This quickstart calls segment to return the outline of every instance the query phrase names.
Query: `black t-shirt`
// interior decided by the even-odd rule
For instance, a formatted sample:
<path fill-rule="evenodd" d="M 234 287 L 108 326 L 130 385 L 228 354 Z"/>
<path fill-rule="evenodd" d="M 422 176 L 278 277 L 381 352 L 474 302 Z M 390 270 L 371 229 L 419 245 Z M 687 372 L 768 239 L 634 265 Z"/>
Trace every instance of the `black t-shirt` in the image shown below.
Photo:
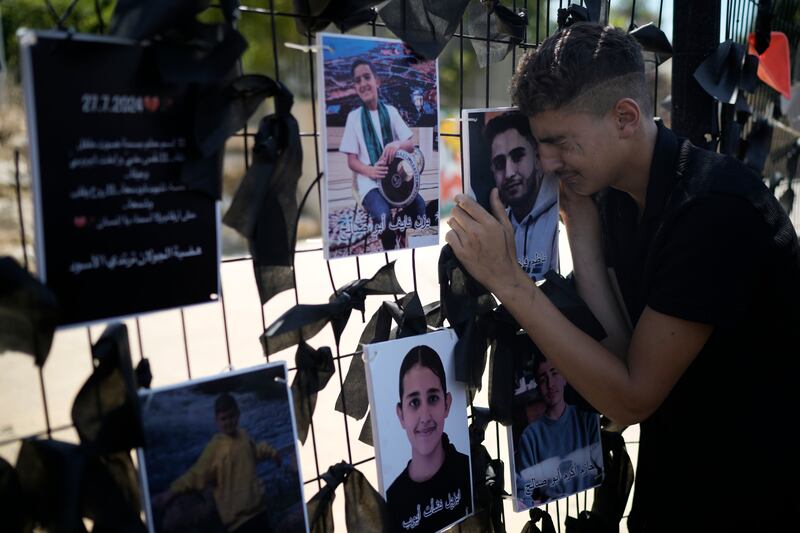
<path fill-rule="evenodd" d="M 387 502 L 392 532 L 436 532 L 467 516 L 473 508 L 469 457 L 457 451 L 444 433 L 442 439 L 445 452 L 445 459 L 439 470 L 429 480 L 422 482 L 414 482 L 408 475 L 408 465 L 387 490 Z"/>
<path fill-rule="evenodd" d="M 729 180 L 759 180 L 743 166 L 714 155 L 702 164 L 685 166 L 680 141 L 660 124 L 645 206 L 641 219 L 630 196 L 610 189 L 601 202 L 608 263 L 614 269 L 627 310 L 634 326 L 646 306 L 664 314 L 715 326 L 709 340 L 656 412 L 642 423 L 634 501 L 628 524 L 631 532 L 745 529 L 749 517 L 756 517 L 762 527 L 773 514 L 741 513 L 747 505 L 763 503 L 775 510 L 798 496 L 798 469 L 791 433 L 798 400 L 793 393 L 797 355 L 800 351 L 800 270 L 795 245 L 776 243 L 775 229 L 757 206 L 776 201 L 765 188 L 754 199 L 728 193 L 703 193 L 678 208 L 670 201 L 683 180 L 702 179 L 723 170 Z"/>

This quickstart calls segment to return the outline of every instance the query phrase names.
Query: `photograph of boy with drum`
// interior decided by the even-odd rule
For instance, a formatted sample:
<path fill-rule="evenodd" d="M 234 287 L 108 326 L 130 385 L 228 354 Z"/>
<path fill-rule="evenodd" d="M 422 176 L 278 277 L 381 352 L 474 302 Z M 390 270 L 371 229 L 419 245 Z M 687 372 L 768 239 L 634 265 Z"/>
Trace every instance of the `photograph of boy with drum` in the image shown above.
<path fill-rule="evenodd" d="M 438 94 L 436 62 L 422 60 L 400 41 L 383 39 L 322 34 L 319 39 L 322 58 L 322 90 L 325 95 L 325 210 L 323 214 L 326 258 L 341 257 L 438 244 Z"/>

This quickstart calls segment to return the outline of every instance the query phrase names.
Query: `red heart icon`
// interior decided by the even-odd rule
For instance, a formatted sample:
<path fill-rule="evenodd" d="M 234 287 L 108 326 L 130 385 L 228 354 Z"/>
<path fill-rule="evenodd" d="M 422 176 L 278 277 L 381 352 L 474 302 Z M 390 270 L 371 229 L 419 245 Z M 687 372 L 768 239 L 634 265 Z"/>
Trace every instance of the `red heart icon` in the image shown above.
<path fill-rule="evenodd" d="M 158 96 L 144 96 L 143 99 L 144 106 L 146 110 L 150 112 L 156 112 L 159 108 L 160 102 Z"/>
<path fill-rule="evenodd" d="M 74 226 L 79 229 L 80 229 L 86 226 L 87 220 L 88 219 L 84 216 L 75 216 L 73 220 Z"/>

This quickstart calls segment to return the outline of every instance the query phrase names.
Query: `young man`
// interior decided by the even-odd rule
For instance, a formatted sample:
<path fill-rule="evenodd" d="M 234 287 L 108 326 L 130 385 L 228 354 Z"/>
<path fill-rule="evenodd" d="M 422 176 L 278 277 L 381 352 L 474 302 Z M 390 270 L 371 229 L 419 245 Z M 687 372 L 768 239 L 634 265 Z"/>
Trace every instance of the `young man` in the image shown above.
<path fill-rule="evenodd" d="M 517 470 L 520 476 L 517 486 L 517 496 L 528 506 L 555 499 L 587 489 L 599 483 L 601 479 L 603 461 L 598 418 L 596 414 L 577 409 L 564 401 L 564 389 L 567 383 L 558 370 L 545 357 L 536 360 L 534 376 L 545 405 L 545 411 L 541 418 L 533 422 L 524 429 L 519 440 Z"/>
<path fill-rule="evenodd" d="M 544 175 L 537 157 L 537 144 L 531 133 L 527 118 L 519 112 L 512 111 L 493 118 L 487 123 L 484 134 L 491 151 L 490 165 L 492 174 L 502 202 L 508 208 L 507 212 L 513 228 L 517 258 L 522 268 L 535 280 L 541 280 L 547 271 L 558 266 L 558 182 L 552 175 Z"/>
<path fill-rule="evenodd" d="M 362 102 L 362 106 L 351 111 L 348 115 L 339 151 L 347 154 L 348 166 L 357 176 L 358 193 L 365 209 L 375 225 L 382 225 L 385 229 L 380 236 L 384 251 L 394 249 L 396 244 L 395 230 L 387 229 L 391 221 L 391 206 L 381 194 L 378 182 L 387 176 L 389 166 L 398 150 L 412 152 L 414 148 L 411 131 L 405 123 L 396 108 L 380 101 L 379 92 L 380 83 L 371 64 L 366 60 L 358 59 L 351 65 L 354 86 Z M 412 221 L 425 212 L 425 201 L 418 193 L 411 204 L 404 208 L 404 214 L 410 217 Z"/>
<path fill-rule="evenodd" d="M 622 31 L 593 24 L 576 24 L 552 36 L 523 59 L 512 83 L 512 99 L 530 120 L 545 172 L 554 172 L 561 181 L 561 208 L 571 247 L 577 289 L 609 334 L 602 345 L 574 327 L 522 273 L 514 257 L 513 231 L 496 192 L 491 193 L 494 217 L 467 198 L 457 197 L 447 241 L 472 275 L 495 293 L 571 385 L 598 410 L 622 425 L 642 423 L 634 502 L 628 522 L 629 531 L 778 531 L 780 509 L 789 509 L 798 497 L 796 446 L 788 421 L 797 411 L 797 395 L 792 393 L 800 335 L 800 262 L 796 234 L 784 212 L 759 179 L 736 160 L 697 149 L 651 118 L 641 50 L 634 39 Z M 598 209 L 591 195 L 606 190 Z"/>

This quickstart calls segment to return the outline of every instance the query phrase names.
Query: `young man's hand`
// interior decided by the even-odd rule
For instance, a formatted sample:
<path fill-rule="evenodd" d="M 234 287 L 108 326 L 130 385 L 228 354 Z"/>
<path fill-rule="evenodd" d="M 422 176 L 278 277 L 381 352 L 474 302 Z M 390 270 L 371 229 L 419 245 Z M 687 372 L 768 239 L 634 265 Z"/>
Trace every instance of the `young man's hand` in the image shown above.
<path fill-rule="evenodd" d="M 370 178 L 376 180 L 380 180 L 386 177 L 388 170 L 388 166 L 380 160 L 373 166 L 369 166 L 366 175 Z"/>
<path fill-rule="evenodd" d="M 464 195 L 456 195 L 456 204 L 451 213 L 451 218 L 448 223 L 452 228 L 446 235 L 446 240 L 460 261 L 474 278 L 494 293 L 499 284 L 510 282 L 515 275 L 522 272 L 516 258 L 513 229 L 500 199 L 497 189 L 492 189 L 490 197 L 491 205 L 494 217 L 473 200 Z"/>

